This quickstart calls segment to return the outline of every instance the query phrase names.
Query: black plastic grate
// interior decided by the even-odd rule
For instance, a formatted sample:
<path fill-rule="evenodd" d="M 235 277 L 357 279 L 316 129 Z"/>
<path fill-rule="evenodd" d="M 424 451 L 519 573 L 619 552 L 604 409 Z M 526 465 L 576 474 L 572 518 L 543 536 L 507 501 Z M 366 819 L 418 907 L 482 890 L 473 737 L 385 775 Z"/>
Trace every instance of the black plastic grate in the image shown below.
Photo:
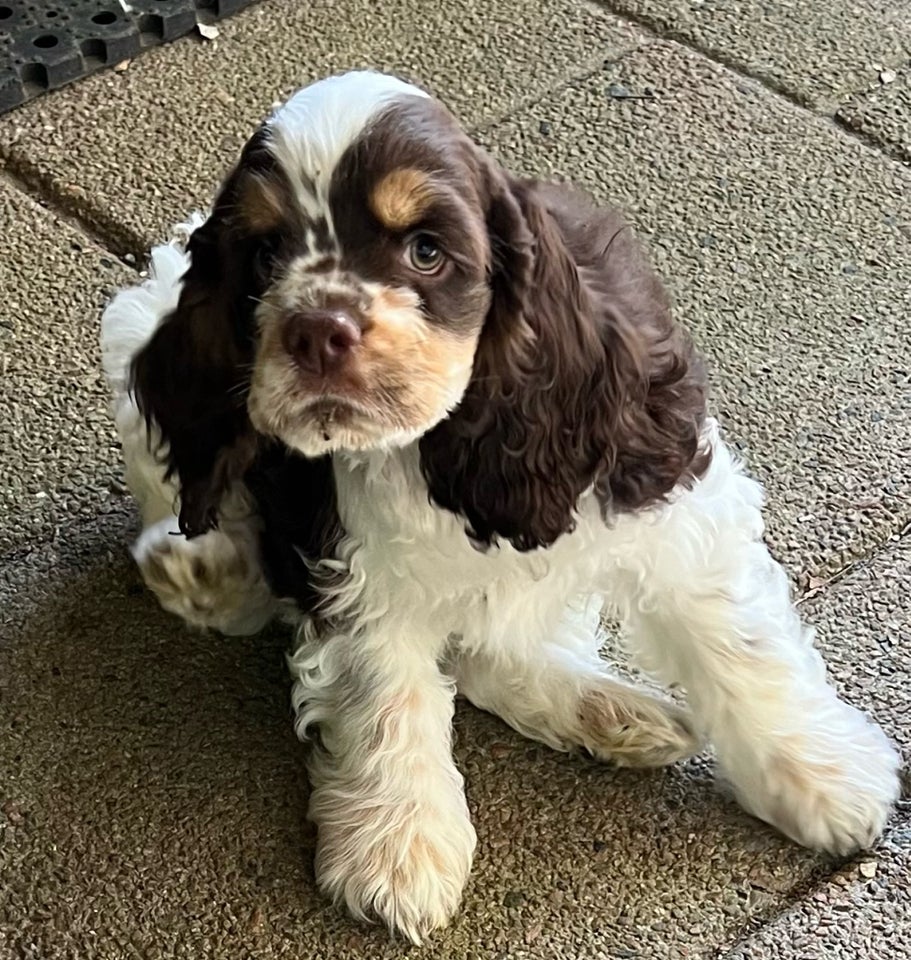
<path fill-rule="evenodd" d="M 110 0 L 0 0 L 0 114 L 34 97 L 101 69 L 134 57 L 146 48 L 171 41 L 194 30 L 198 23 L 210 23 L 250 5 L 256 0 L 125 0 L 124 4 Z"/>

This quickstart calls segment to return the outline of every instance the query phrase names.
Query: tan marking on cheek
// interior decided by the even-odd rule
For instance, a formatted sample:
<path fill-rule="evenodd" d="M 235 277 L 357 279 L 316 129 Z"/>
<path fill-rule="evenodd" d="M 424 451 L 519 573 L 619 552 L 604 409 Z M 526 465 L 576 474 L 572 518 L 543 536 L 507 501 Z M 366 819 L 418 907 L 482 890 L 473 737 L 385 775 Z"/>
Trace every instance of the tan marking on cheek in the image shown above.
<path fill-rule="evenodd" d="M 248 406 L 255 428 L 267 434 L 282 426 L 288 417 L 294 417 L 296 412 L 295 388 L 299 377 L 282 343 L 284 324 L 283 316 L 270 308 L 260 310 L 258 317 L 258 339 Z"/>
<path fill-rule="evenodd" d="M 440 415 L 440 408 L 453 403 L 453 393 L 463 389 L 472 365 L 478 335 L 459 336 L 428 323 L 419 311 L 417 298 L 411 291 L 385 288 L 376 294 L 367 317 L 366 334 L 359 352 L 359 372 L 368 391 L 375 387 L 396 387 L 395 413 L 416 428 L 428 418 Z"/>
<path fill-rule="evenodd" d="M 419 312 L 420 299 L 416 293 L 407 287 L 383 287 L 379 288 L 372 298 L 371 318 L 387 315 L 394 311 L 412 311 L 418 323 L 423 325 L 424 321 Z"/>
<path fill-rule="evenodd" d="M 402 168 L 391 172 L 381 179 L 374 189 L 369 200 L 371 210 L 389 230 L 402 231 L 416 224 L 424 216 L 433 198 L 433 189 L 428 175 L 416 169 Z"/>

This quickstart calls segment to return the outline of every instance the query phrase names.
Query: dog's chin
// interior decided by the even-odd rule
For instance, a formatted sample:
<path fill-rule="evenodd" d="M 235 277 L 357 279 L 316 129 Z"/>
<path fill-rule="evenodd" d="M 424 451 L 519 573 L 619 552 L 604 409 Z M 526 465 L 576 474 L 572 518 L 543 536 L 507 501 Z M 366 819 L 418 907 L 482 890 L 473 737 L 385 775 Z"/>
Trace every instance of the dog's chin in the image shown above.
<path fill-rule="evenodd" d="M 332 425 L 325 427 L 307 423 L 302 423 L 294 427 L 282 431 L 276 436 L 289 448 L 309 458 L 316 458 L 339 452 L 366 452 L 386 448 L 388 444 L 383 433 L 379 431 L 372 431 L 345 426 Z"/>
<path fill-rule="evenodd" d="M 309 458 L 316 458 L 335 453 L 362 453 L 388 450 L 407 445 L 423 433 L 422 429 L 409 430 L 390 426 L 361 408 L 341 401 L 318 400 L 303 405 L 291 415 L 275 416 L 274 411 L 265 415 L 259 410 L 251 410 L 251 420 L 256 431 L 276 438 L 287 447 Z"/>

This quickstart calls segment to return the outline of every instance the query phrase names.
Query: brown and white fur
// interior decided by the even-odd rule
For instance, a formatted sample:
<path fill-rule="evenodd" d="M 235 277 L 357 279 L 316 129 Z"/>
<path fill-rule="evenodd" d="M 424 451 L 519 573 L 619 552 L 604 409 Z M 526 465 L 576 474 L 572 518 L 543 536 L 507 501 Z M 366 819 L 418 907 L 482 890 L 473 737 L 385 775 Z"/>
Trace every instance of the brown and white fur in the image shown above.
<path fill-rule="evenodd" d="M 456 690 L 533 739 L 626 765 L 664 765 L 693 753 L 706 737 L 745 808 L 809 847 L 843 854 L 874 842 L 898 793 L 898 755 L 878 728 L 837 696 L 789 597 L 788 581 L 762 542 L 761 489 L 741 469 L 706 412 L 703 370 L 685 334 L 673 323 L 662 288 L 619 217 L 567 188 L 514 179 L 471 142 L 441 105 L 413 86 L 380 74 L 359 71 L 322 81 L 295 94 L 250 140 L 206 219 L 191 220 L 171 243 L 153 251 L 149 280 L 117 296 L 104 315 L 102 341 L 131 486 L 141 503 L 145 528 L 133 550 L 145 578 L 165 606 L 194 624 L 239 633 L 255 631 L 292 600 L 301 612 L 291 667 L 298 732 L 319 731 L 310 754 L 311 816 L 318 828 L 317 875 L 321 888 L 360 917 L 375 916 L 417 942 L 456 912 L 472 861 L 476 839 L 449 744 Z M 618 679 L 599 655 L 598 622 L 603 606 L 621 619 L 631 651 L 658 679 L 685 688 L 690 712 Z"/>

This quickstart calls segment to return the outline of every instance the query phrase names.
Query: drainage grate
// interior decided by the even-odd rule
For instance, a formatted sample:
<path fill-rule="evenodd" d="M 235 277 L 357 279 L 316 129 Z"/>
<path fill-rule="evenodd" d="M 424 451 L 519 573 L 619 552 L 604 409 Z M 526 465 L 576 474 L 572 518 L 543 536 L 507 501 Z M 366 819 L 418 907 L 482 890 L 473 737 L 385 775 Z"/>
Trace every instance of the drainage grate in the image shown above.
<path fill-rule="evenodd" d="M 248 6 L 256 0 L 126 0 L 122 3 L 96 0 L 0 0 L 0 112 L 4 112 L 36 96 L 94 72 L 134 57 L 148 47 L 171 41 L 192 31 L 199 22 L 212 22 Z"/>

